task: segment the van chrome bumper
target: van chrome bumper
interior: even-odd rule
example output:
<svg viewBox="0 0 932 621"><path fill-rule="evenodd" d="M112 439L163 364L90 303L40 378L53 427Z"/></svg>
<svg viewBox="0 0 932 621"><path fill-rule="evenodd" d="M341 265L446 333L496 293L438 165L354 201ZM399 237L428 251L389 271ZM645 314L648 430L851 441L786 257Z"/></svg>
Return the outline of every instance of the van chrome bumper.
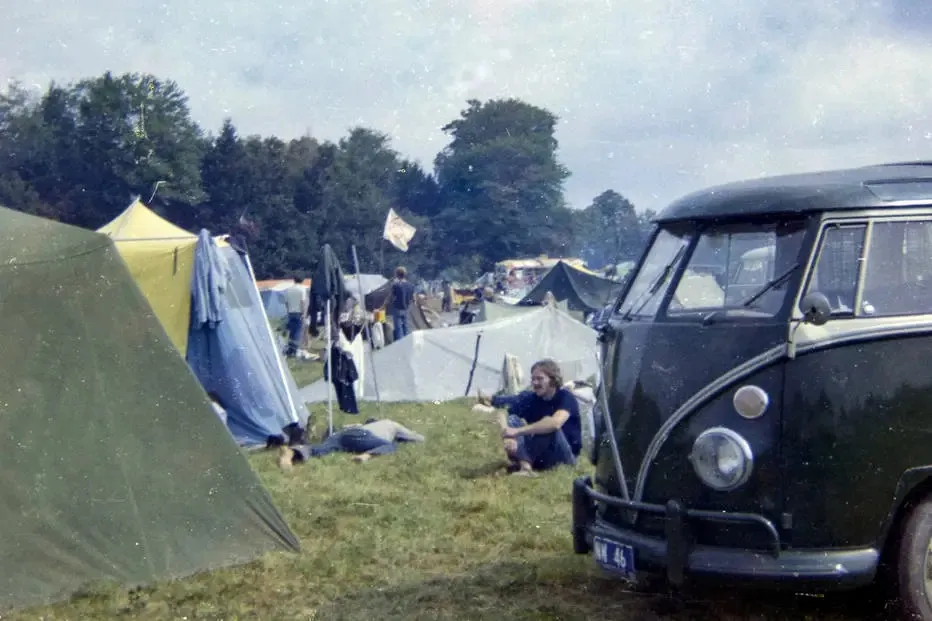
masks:
<svg viewBox="0 0 932 621"><path fill-rule="evenodd" d="M670 584L681 585L688 574L756 583L790 583L796 588L805 583L823 589L845 589L866 585L873 581L878 567L880 553L872 548L836 550L782 550L779 531L768 518L756 514L687 509L674 499L663 505L631 501L601 493L594 489L590 477L581 477L574 480L572 526L574 552L587 555L592 551L593 539L599 537L632 547L637 555L637 565L664 572ZM767 532L770 545L766 551L749 549L690 544L688 523L697 521L755 525ZM596 510L597 502L618 508L664 515L664 536L660 537L649 535L608 522L598 516Z"/></svg>

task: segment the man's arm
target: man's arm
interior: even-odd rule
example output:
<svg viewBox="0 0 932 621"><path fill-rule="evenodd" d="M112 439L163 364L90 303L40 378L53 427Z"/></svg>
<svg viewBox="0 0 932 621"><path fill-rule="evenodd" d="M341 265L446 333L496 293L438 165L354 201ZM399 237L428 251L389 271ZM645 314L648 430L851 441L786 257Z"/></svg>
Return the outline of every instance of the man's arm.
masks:
<svg viewBox="0 0 932 621"><path fill-rule="evenodd" d="M397 440L412 442L423 442L426 440L424 436L406 428L399 423L395 423L395 436Z"/></svg>
<svg viewBox="0 0 932 621"><path fill-rule="evenodd" d="M569 412L563 408L555 412L551 415L543 418L534 423L514 429L515 435L538 435L552 433L562 428L570 416Z"/></svg>
<svg viewBox="0 0 932 621"><path fill-rule="evenodd" d="M524 391L515 395L497 395L492 397L490 401L491 407L499 409L504 408L508 410L508 413L523 418L534 396L533 392L529 391Z"/></svg>

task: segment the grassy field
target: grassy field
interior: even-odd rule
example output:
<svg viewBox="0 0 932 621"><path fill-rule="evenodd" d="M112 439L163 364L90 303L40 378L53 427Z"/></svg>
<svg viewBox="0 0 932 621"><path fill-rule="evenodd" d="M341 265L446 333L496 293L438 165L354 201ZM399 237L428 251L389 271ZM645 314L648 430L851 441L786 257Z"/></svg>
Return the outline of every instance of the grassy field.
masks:
<svg viewBox="0 0 932 621"><path fill-rule="evenodd" d="M276 554L246 566L213 572L132 592L103 589L81 595L68 603L13 615L5 619L81 620L86 619L192 620L287 619L348 621L485 620L537 621L597 619L643 621L660 620L849 620L865 618L854 598L816 599L789 595L781 602L772 596L720 593L689 594L681 598L633 593L595 571L590 558L573 555L569 534L571 481L586 465L533 478L498 476L495 469L502 463L495 428L463 402L443 404L386 405L383 413L426 435L426 444L404 446L398 453L363 464L351 464L347 455L333 455L284 473L278 470L274 453L263 452L249 457L303 545L302 554ZM303 363L294 368L300 385L319 374L319 364ZM361 417L378 415L377 405L365 404ZM341 414L336 417L340 424L361 419ZM327 415L319 408L313 409L318 425Z"/></svg>

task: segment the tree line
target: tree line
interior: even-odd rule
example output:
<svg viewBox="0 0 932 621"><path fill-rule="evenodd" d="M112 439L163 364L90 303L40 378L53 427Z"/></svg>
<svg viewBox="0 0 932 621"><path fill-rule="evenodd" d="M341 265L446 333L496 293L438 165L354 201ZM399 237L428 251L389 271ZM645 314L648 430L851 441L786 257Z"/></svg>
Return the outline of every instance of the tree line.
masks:
<svg viewBox="0 0 932 621"><path fill-rule="evenodd" d="M420 277L475 278L501 259L536 256L581 256L596 267L637 257L653 214L639 214L619 192L606 189L584 210L569 209L562 187L570 172L558 161L555 114L517 99L469 100L459 116L442 128L450 142L436 157L431 171L394 150L387 135L372 128L353 127L337 143L307 135L291 139L240 134L229 118L216 133L203 130L191 117L186 94L175 82L144 74L107 74L62 85L53 83L40 94L13 83L0 96L0 205L94 230L120 213L137 196L157 212L185 229L238 234L246 240L258 278L275 278L315 269L321 244L329 243L343 260L350 261L350 246L355 243L363 272L387 272L400 263ZM400 253L380 238L389 207L418 229L407 253Z"/></svg>

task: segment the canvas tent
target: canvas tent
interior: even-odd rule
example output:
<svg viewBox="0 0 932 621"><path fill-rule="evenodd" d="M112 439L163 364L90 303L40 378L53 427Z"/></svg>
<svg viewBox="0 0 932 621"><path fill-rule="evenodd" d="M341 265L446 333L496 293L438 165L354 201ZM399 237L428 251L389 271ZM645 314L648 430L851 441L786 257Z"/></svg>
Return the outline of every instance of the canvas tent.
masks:
<svg viewBox="0 0 932 621"><path fill-rule="evenodd" d="M192 300L195 296L195 266L198 247L211 240L209 236L198 237L164 220L141 203L137 201L100 230L113 240L136 283L149 302L176 349L184 354L192 369L207 390L218 395L228 414L228 427L240 444L246 446L264 446L271 435L283 435L283 430L291 425L304 425L307 411L301 404L293 378L282 357L267 320L246 253L222 238L213 239L222 268L217 268L224 279L210 299L220 315L208 322L192 317ZM189 351L192 343L199 344L195 351Z"/></svg>
<svg viewBox="0 0 932 621"><path fill-rule="evenodd" d="M346 288L347 292L358 300L363 300L365 296L389 282L385 277L379 274L362 274L345 275ZM360 281L362 286L362 292L360 292Z"/></svg>
<svg viewBox="0 0 932 621"><path fill-rule="evenodd" d="M295 422L302 426L306 418L297 412L305 412L293 377L282 360L279 349L269 341L268 324L244 256L232 245L220 246L202 229L196 248L192 288L192 306L187 361L206 390L217 395L227 409L228 427L239 443L249 446L264 446L268 437L281 434L284 428Z"/></svg>
<svg viewBox="0 0 932 621"><path fill-rule="evenodd" d="M478 311L475 322L489 322L497 320L521 315L534 310L534 307L526 306L520 306L499 302L495 302L488 300L483 300L477 303L473 303L478 305Z"/></svg>
<svg viewBox="0 0 932 621"><path fill-rule="evenodd" d="M544 275L535 287L525 295L519 305L531 305L542 304L548 291L552 293L558 302L566 301L569 310L585 313L596 312L614 300L620 292L622 284L573 267L561 260Z"/></svg>
<svg viewBox="0 0 932 621"><path fill-rule="evenodd" d="M368 292L365 297L365 302L366 310L370 312L385 306L390 298L393 281L387 280L381 286ZM409 306L408 311L408 325L411 331L427 330L434 328L434 326L415 298Z"/></svg>
<svg viewBox="0 0 932 621"><path fill-rule="evenodd" d="M561 364L566 380L587 379L597 372L596 332L557 308L546 306L533 309L525 313L487 323L478 323L412 332L409 336L373 353L371 359L378 378L380 395L383 401L444 401L465 397L467 385L473 395L477 389L492 393L499 388L505 354L515 355L521 363L524 377L530 377L530 366L541 358L553 358ZM326 401L330 390L327 382L320 381L300 390L307 403ZM364 399L372 399L375 392L370 373L366 378Z"/></svg>
<svg viewBox="0 0 932 621"><path fill-rule="evenodd" d="M269 320L276 321L281 321L285 319L287 315L285 303L285 292L295 284L293 279L266 281L259 281L256 283L264 309ZM304 279L303 286L309 289L311 284L311 279Z"/></svg>
<svg viewBox="0 0 932 621"><path fill-rule="evenodd" d="M92 583L105 582L130 586L183 577L199 571L252 561L269 550L299 550L299 543L258 479L212 409L202 389L166 335L110 239L101 234L0 208L0 350L19 353L0 366L0 473L0 519L6 535L0 541L0 612L64 599Z"/></svg>

